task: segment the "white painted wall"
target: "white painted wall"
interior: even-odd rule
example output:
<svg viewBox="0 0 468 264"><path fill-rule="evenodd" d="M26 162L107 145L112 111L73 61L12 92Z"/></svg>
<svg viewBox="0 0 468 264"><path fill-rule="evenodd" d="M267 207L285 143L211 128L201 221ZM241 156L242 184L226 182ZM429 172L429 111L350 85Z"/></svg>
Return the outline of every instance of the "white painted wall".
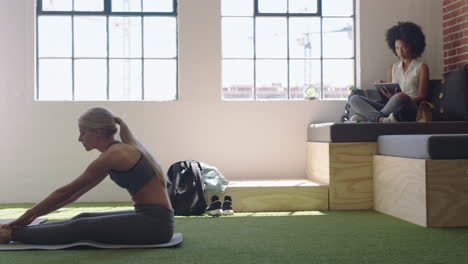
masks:
<svg viewBox="0 0 468 264"><path fill-rule="evenodd" d="M166 170L173 162L186 159L197 159L216 166L230 179L289 178L305 178L307 125L311 122L338 121L345 101L261 102L221 102L221 77L220 0L179 0L179 82L180 100L173 102L39 102L33 101L34 75L34 0L0 0L0 120L2 124L0 131L0 203L27 202L39 201L55 188L69 182L83 171L88 163L97 156L98 152L85 152L78 140L76 119L87 108L97 105L108 107L127 121L134 132L157 156ZM442 73L441 5L439 0L361 0L361 47L364 51L360 77L364 85L383 77L386 68L395 59L384 45L383 36L386 29L400 19L407 19L422 24L430 41L438 43L429 48L428 64L438 73ZM84 201L128 201L128 194L114 185L110 180L106 180L79 200ZM407 12L412 7L420 11Z"/></svg>

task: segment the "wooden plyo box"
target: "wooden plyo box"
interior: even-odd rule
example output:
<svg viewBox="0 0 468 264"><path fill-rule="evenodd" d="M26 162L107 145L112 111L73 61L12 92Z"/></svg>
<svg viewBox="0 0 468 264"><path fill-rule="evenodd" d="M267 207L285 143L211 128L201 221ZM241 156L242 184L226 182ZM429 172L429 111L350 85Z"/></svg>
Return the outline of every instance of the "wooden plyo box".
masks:
<svg viewBox="0 0 468 264"><path fill-rule="evenodd" d="M375 210L425 227L457 227L468 226L468 160L428 160L374 155L374 198Z"/></svg>
<svg viewBox="0 0 468 264"><path fill-rule="evenodd" d="M377 142L334 143L322 142L307 142L307 172L308 178L315 182L329 185L329 206L330 210L352 210L373 209L373 157L377 152Z"/></svg>
<svg viewBox="0 0 468 264"><path fill-rule="evenodd" d="M236 212L265 212L296 211L328 210L328 185L318 184L306 179L300 179L292 180L258 180L230 181L225 193L213 194L208 192L206 197L209 204L213 195L217 195L222 200L227 195L231 196L233 200L233 207Z"/></svg>

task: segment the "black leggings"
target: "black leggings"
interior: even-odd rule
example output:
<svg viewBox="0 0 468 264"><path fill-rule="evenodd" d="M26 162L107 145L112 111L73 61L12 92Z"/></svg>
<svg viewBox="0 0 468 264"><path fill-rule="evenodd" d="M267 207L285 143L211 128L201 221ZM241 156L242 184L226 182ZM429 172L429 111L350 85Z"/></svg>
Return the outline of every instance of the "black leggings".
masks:
<svg viewBox="0 0 468 264"><path fill-rule="evenodd" d="M68 220L52 222L28 227L14 228L12 231L12 241L34 244L62 244L71 243L84 240L106 243L121 244L153 244L164 243L170 241L174 232L174 215L173 210L164 207L160 205L137 205L134 210L97 213L82 213Z"/></svg>
<svg viewBox="0 0 468 264"><path fill-rule="evenodd" d="M414 101L410 98L406 96L403 99L397 94L390 98L388 102L384 105L359 95L354 95L349 98L349 103L351 107L357 114L362 116L373 122L378 122L379 117L386 117L393 113L394 113L399 121L416 121L416 117L418 109L418 107Z"/></svg>

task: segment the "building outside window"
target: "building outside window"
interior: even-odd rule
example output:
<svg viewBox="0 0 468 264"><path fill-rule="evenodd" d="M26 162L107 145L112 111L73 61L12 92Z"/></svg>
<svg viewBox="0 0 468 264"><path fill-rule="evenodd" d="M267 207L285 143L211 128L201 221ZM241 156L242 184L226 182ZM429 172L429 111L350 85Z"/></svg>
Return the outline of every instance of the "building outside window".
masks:
<svg viewBox="0 0 468 264"><path fill-rule="evenodd" d="M356 76L355 45L355 0L222 0L222 95L224 100L300 100L310 96L316 96L322 99L345 99L349 93L348 88L355 83Z"/></svg>
<svg viewBox="0 0 468 264"><path fill-rule="evenodd" d="M102 101L164 101L177 99L177 4L176 0L37 0L36 47L36 100L79 101L93 100Z"/></svg>

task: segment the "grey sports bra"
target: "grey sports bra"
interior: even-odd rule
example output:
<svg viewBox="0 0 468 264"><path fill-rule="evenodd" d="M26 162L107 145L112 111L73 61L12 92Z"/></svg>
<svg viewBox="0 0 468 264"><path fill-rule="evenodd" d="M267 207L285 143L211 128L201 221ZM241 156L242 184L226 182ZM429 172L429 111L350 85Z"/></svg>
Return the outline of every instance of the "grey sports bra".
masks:
<svg viewBox="0 0 468 264"><path fill-rule="evenodd" d="M119 186L126 189L132 196L139 191L142 187L156 176L156 174L154 170L144 155L141 154L140 158L134 166L128 170L124 171L110 170L109 174L111 179ZM121 143L119 141L116 141L111 144Z"/></svg>

